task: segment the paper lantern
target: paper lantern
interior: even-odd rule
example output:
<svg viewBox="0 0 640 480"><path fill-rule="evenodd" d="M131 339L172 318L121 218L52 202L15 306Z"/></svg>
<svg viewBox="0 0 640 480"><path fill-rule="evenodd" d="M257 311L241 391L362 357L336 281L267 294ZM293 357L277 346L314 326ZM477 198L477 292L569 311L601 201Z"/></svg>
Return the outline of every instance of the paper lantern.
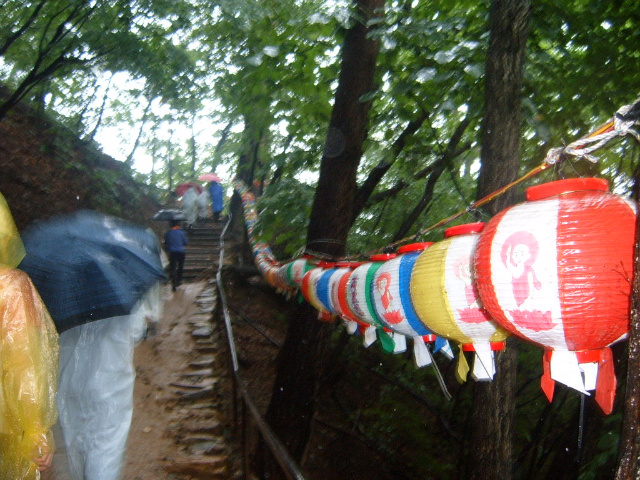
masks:
<svg viewBox="0 0 640 480"><path fill-rule="evenodd" d="M323 321L331 321L333 318L331 314L319 298L317 288L319 280L326 270L322 267L327 266L326 262L320 262L318 266L308 271L303 277L302 281L301 292L306 301L319 311L319 319Z"/></svg>
<svg viewBox="0 0 640 480"><path fill-rule="evenodd" d="M348 302L348 297L347 288L349 280L355 268L359 267L364 262L346 262L340 267L348 269L333 283L332 289L333 302L337 312L347 323L347 328L350 333L355 333L358 331L363 334L365 341L365 345L368 346L375 341L375 328L371 329L373 333L373 339L370 343L371 337L368 331L370 324L362 321L351 309Z"/></svg>
<svg viewBox="0 0 640 480"><path fill-rule="evenodd" d="M316 291L318 299L325 309L327 311L334 315L337 313L334 308L330 296L330 285L329 285L331 277L340 272L335 263L328 263L324 265L324 271L318 279L316 287Z"/></svg>
<svg viewBox="0 0 640 480"><path fill-rule="evenodd" d="M482 306L473 281L472 260L479 234L485 224L479 223L472 223L449 228L445 232L445 240L435 243L421 254L416 261L412 272L410 289L412 302L419 319L433 332L456 343L461 349L458 359L457 377L461 381L466 380L469 368L462 351L474 351L474 358L472 376L477 380L491 380L495 372L493 351L504 348L504 342L508 335L506 331L498 326L486 313Z"/></svg>
<svg viewBox="0 0 640 480"><path fill-rule="evenodd" d="M329 310L334 314L346 321L352 323L351 320L346 317L341 307L338 294L339 286L345 276L350 275L353 270L362 263L360 262L355 262L344 261L335 263L335 267L333 272L328 279L327 283L327 287Z"/></svg>
<svg viewBox="0 0 640 480"><path fill-rule="evenodd" d="M265 243L255 242L252 247L255 265L269 284L279 289L286 287L279 280L277 274L278 268L278 264L273 255L269 246Z"/></svg>
<svg viewBox="0 0 640 480"><path fill-rule="evenodd" d="M314 262L310 256L304 256L281 266L278 271L278 275L285 284L293 288L301 288L303 275L314 266Z"/></svg>
<svg viewBox="0 0 640 480"><path fill-rule="evenodd" d="M417 366L423 366L429 364L431 360L429 353L426 349L425 343L436 343L434 352L446 345L446 340L438 337L428 330L418 318L413 307L410 296L410 283L411 273L416 260L422 251L434 242L424 242L405 245L398 249L398 256L383 263L374 274L372 281L372 302L378 319L389 329L412 339L414 344L414 356Z"/></svg>
<svg viewBox="0 0 640 480"><path fill-rule="evenodd" d="M287 269L290 263L286 263L281 265L277 268L277 275L279 283L280 283L286 287L286 289L290 291L294 289L297 286L290 285L287 276Z"/></svg>
<svg viewBox="0 0 640 480"><path fill-rule="evenodd" d="M481 236L475 258L478 286L484 305L495 319L511 332L545 349L542 387L549 400L553 398L554 381L558 381L582 392L595 389L597 402L606 414L612 411L616 382L609 345L625 337L628 327L635 230L636 207L628 200L608 192L608 182L602 179L586 178L562 180L527 188L527 201L502 211L490 221Z"/></svg>
<svg viewBox="0 0 640 480"><path fill-rule="evenodd" d="M381 254L370 257L370 261L364 263L356 268L349 277L347 282L346 289L347 303L350 311L362 322L374 327L377 334L381 341L385 351L397 351L394 340L384 331L385 325L379 320L372 302L372 284L373 278L376 272L385 261L395 258L396 254Z"/></svg>

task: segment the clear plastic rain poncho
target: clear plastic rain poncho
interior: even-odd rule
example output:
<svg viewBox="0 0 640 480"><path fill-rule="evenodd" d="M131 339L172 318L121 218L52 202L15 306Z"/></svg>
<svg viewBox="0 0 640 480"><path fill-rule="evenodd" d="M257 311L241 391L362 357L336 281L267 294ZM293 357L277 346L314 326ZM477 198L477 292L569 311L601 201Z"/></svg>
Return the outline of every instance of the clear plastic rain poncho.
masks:
<svg viewBox="0 0 640 480"><path fill-rule="evenodd" d="M36 466L32 459L53 451L54 447L51 428L56 421L55 399L57 384L58 360L58 335L53 322L44 304L28 276L22 271L15 269L24 256L24 249L5 199L0 193L0 434L0 478L17 480L38 478Z"/></svg>
<svg viewBox="0 0 640 480"><path fill-rule="evenodd" d="M120 477L133 410L133 391L135 376L133 360L134 347L145 335L148 320L159 320L162 308L159 282L142 296L129 315L107 318L81 325L65 331L60 336L60 384L58 392L58 410L69 462L70 472L74 480L116 480Z"/></svg>
<svg viewBox="0 0 640 480"><path fill-rule="evenodd" d="M197 198L198 214L198 218L207 218L209 211L209 207L210 197L208 191L204 188L203 191L199 194Z"/></svg>
<svg viewBox="0 0 640 480"><path fill-rule="evenodd" d="M183 209L187 218L187 223L190 225L194 225L196 222L198 214L198 193L196 189L192 187L187 190L183 196L182 203Z"/></svg>

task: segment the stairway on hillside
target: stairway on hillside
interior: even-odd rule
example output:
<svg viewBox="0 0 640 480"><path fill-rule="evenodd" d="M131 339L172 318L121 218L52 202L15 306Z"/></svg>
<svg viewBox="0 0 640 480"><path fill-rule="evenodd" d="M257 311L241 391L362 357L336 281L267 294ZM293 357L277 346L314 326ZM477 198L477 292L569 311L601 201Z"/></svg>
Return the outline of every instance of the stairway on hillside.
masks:
<svg viewBox="0 0 640 480"><path fill-rule="evenodd" d="M223 227L222 221L216 223L210 218L199 219L193 227L186 229L189 239L189 243L186 248L186 254L183 275L183 281L190 282L205 278L212 277L215 273L219 258L219 242Z"/></svg>
<svg viewBox="0 0 640 480"><path fill-rule="evenodd" d="M206 280L206 287L195 298L196 307L188 317L180 319L180 326L174 326L175 332L181 332L185 337L183 341L191 344L188 363L175 371L171 378L165 379L167 390L172 391L177 403L164 412L171 416L174 427L168 433L179 446L179 451L167 462L165 469L177 479L204 480L228 480L236 476L230 469L224 422L220 406L226 369L220 355L224 353L224 331L212 321L218 299L213 279L218 267L223 222L215 223L212 218L198 220L194 226L187 230L189 236L183 273L183 281L197 287L199 280Z"/></svg>

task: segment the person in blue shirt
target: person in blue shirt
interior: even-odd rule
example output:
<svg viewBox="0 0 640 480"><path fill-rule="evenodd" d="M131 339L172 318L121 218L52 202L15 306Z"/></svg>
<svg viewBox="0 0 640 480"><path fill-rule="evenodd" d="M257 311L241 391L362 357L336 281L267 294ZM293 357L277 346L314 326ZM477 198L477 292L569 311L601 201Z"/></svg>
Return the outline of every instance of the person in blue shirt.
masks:
<svg viewBox="0 0 640 480"><path fill-rule="evenodd" d="M209 194L211 199L212 205L213 218L215 223L219 222L221 212L223 209L223 189L220 183L216 181L211 181L209 185Z"/></svg>
<svg viewBox="0 0 640 480"><path fill-rule="evenodd" d="M188 243L188 238L186 233L180 226L179 221L172 220L170 229L165 233L164 240L165 247L169 256L169 272L172 284L172 290L175 291L182 282L183 271L186 253L185 247Z"/></svg>

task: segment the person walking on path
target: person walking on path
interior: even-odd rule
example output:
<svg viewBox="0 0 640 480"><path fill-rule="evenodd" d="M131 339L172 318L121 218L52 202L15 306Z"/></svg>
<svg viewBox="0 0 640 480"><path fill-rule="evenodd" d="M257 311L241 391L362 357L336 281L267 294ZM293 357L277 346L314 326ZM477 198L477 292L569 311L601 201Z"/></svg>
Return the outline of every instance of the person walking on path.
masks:
<svg viewBox="0 0 640 480"><path fill-rule="evenodd" d="M161 289L159 283L152 286L136 303L129 314L101 319L80 325L60 333L60 384L58 394L58 408L68 459L70 478L74 480L120 480L134 407L133 394L136 373L133 361L135 347L143 340L149 321L159 321L162 312Z"/></svg>
<svg viewBox="0 0 640 480"><path fill-rule="evenodd" d="M15 480L39 478L39 472L46 470L52 463L54 446L52 428L57 418L55 400L58 383L58 333L46 307L28 275L23 271L16 268L25 256L25 250L5 199L0 193L0 449L0 478Z"/></svg>
<svg viewBox="0 0 640 480"><path fill-rule="evenodd" d="M188 243L188 238L186 233L180 226L179 221L171 220L171 228L165 233L164 241L165 247L169 255L169 272L172 285L172 290L175 291L182 282L183 271L186 253L185 248Z"/></svg>
<svg viewBox="0 0 640 480"><path fill-rule="evenodd" d="M223 208L223 189L220 183L214 180L210 182L209 187L209 193L211 200L212 204L213 218L215 223L218 223L220 219L220 215Z"/></svg>
<svg viewBox="0 0 640 480"><path fill-rule="evenodd" d="M198 199L199 193L194 187L190 188L184 193L182 201L183 209L187 217L187 229L192 229L198 217Z"/></svg>
<svg viewBox="0 0 640 480"><path fill-rule="evenodd" d="M207 218L210 198L209 192L204 188L197 198L198 214L198 220L202 220Z"/></svg>

